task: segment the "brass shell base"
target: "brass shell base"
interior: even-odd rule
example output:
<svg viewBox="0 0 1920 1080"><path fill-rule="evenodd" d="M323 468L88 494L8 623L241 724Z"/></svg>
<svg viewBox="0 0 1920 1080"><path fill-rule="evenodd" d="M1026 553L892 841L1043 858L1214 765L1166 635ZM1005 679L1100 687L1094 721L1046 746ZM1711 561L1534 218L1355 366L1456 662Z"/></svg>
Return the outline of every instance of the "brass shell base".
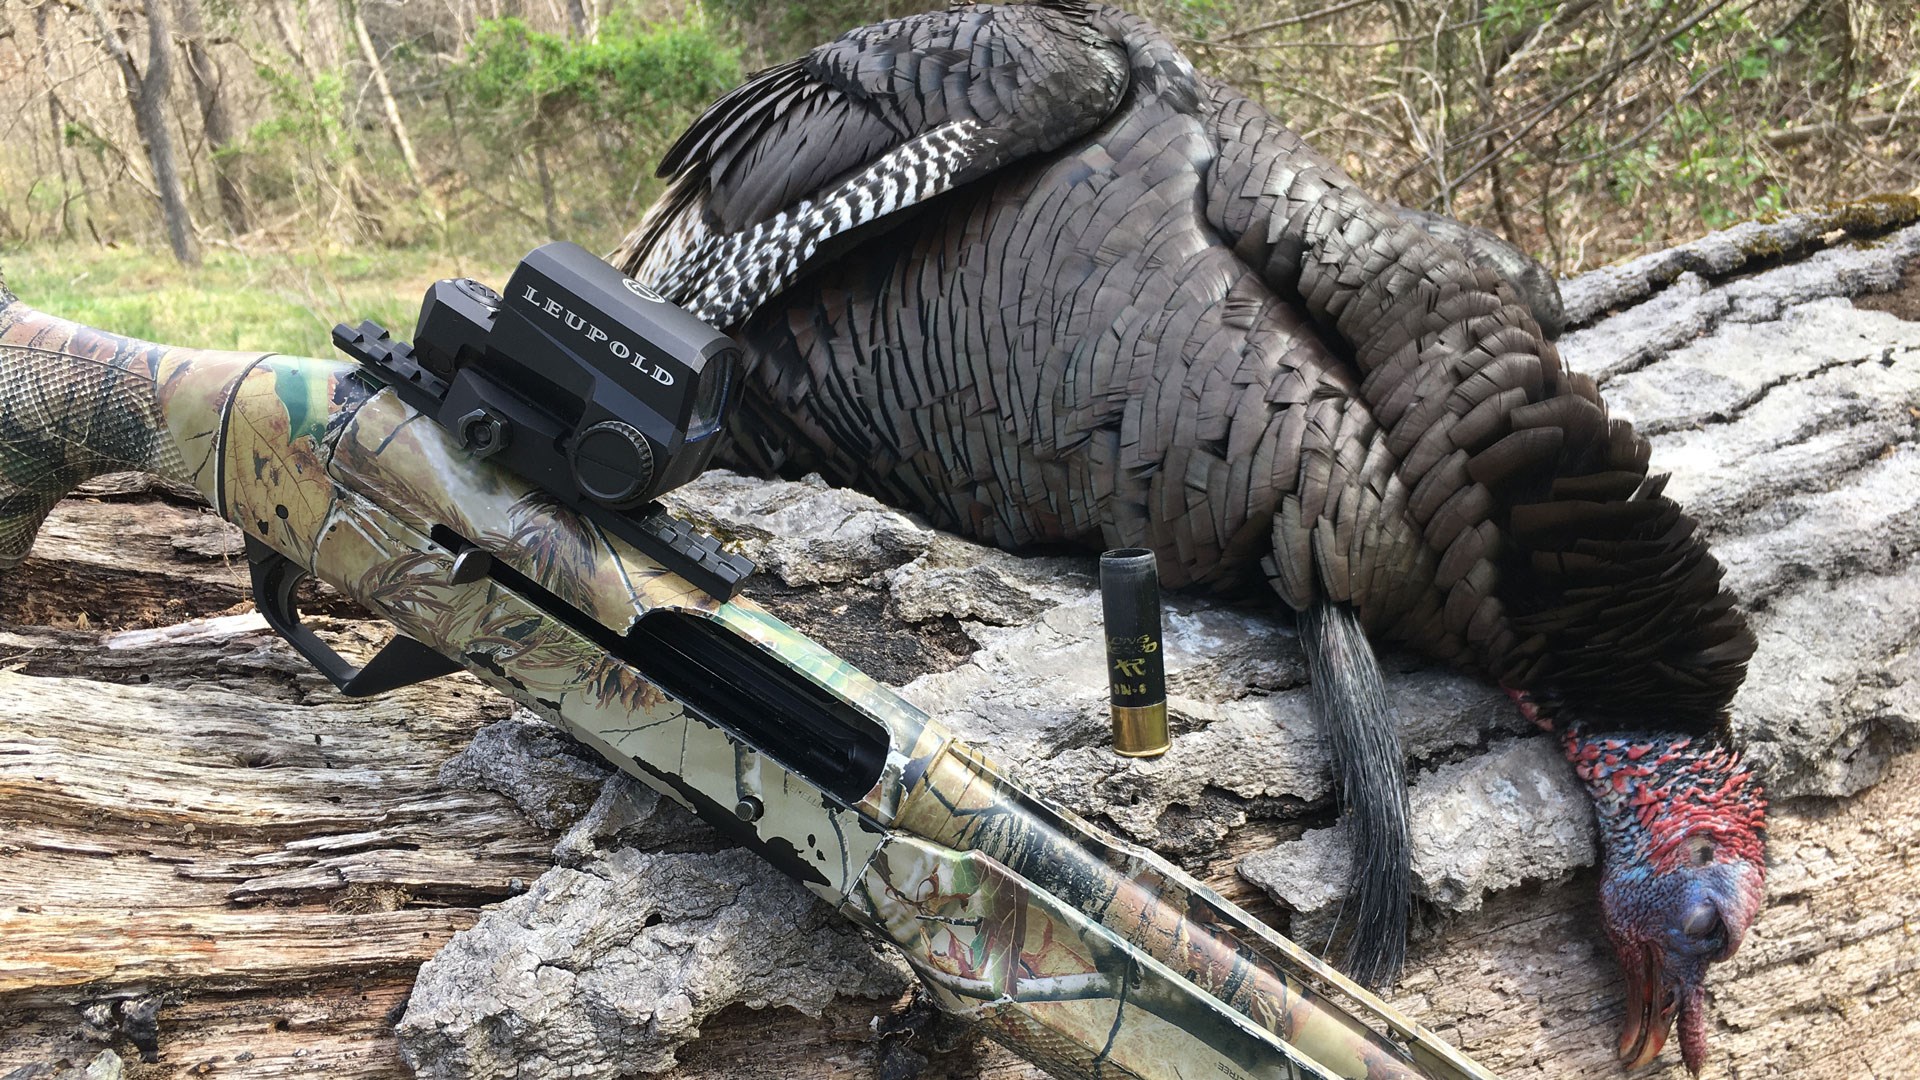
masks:
<svg viewBox="0 0 1920 1080"><path fill-rule="evenodd" d="M1164 701L1152 705L1135 707L1111 705L1112 736L1115 752L1123 756L1145 758L1156 757L1165 753L1170 745L1166 705Z"/></svg>

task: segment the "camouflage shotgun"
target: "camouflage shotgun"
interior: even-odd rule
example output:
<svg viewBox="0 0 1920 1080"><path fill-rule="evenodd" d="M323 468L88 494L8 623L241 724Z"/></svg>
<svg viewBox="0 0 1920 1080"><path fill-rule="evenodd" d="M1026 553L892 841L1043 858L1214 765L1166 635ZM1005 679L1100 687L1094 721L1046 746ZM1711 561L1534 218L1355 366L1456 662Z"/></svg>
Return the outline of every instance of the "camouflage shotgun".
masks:
<svg viewBox="0 0 1920 1080"><path fill-rule="evenodd" d="M77 325L27 308L0 286L0 569L18 565L50 508L78 483L107 471L144 469L193 486L247 535L262 612L348 693L366 693L462 668L590 745L614 765L687 806L901 951L937 1003L1058 1077L1487 1079L1486 1070L1156 855L1110 836L1039 798L911 704L747 600L730 595L744 567L656 512L641 535L576 498L587 487L601 504L634 503L650 492L593 477L639 443L602 422L573 431L571 443L606 442L607 453L574 454L574 486L530 482L494 419L516 421L521 451L539 449L515 403L454 407L461 356L409 368L413 352L378 335L335 332L364 363L159 346ZM299 626L291 586L311 574L393 624L402 636L357 672ZM581 306L534 296L528 310L598 346ZM446 305L499 297L471 283L439 283ZM598 263L568 269L605 285L601 272L645 302L644 290ZM450 430L417 404L465 410ZM617 301L596 294L585 302L617 324ZM524 288L537 252L516 271L507 293ZM635 355L622 368L662 380Z"/></svg>

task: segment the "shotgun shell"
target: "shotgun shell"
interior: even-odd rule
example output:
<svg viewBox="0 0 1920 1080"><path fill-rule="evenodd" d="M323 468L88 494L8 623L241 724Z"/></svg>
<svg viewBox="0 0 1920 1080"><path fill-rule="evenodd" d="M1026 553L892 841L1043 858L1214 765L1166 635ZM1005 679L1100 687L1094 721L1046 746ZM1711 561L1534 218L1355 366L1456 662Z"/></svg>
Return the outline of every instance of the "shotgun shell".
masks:
<svg viewBox="0 0 1920 1080"><path fill-rule="evenodd" d="M1104 552L1100 564L1114 748L1122 756L1155 757L1167 751L1169 744L1157 564L1153 551L1142 548L1126 548Z"/></svg>

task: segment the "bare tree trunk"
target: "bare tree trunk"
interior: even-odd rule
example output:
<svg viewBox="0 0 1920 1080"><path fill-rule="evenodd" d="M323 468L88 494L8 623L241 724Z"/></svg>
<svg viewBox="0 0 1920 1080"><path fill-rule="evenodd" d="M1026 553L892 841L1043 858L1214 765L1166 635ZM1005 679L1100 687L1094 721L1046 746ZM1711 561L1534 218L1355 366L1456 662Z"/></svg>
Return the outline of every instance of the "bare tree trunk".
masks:
<svg viewBox="0 0 1920 1080"><path fill-rule="evenodd" d="M313 78L314 71L301 40L302 35L298 33L290 20L292 15L279 0L271 0L266 6L269 18L279 33L286 51L309 81Z"/></svg>
<svg viewBox="0 0 1920 1080"><path fill-rule="evenodd" d="M593 31L593 25L583 0L566 0L567 14L577 37L584 39L591 39Z"/></svg>
<svg viewBox="0 0 1920 1080"><path fill-rule="evenodd" d="M248 216L242 188L236 176L237 162L226 151L236 142L232 120L226 103L224 75L220 66L208 49L199 0L175 0L187 63L187 70L199 104L223 215L231 232L236 235L249 231Z"/></svg>
<svg viewBox="0 0 1920 1080"><path fill-rule="evenodd" d="M69 239L73 234L70 207L76 196L72 189L77 165L70 167L69 160L71 152L66 142L64 112L57 93L52 49L48 36L48 16L51 5L43 4L35 8L35 31L48 90L47 97L48 113L61 189L61 200L57 218L59 236Z"/></svg>
<svg viewBox="0 0 1920 1080"><path fill-rule="evenodd" d="M545 223L549 239L556 239L560 237L555 189L547 159L544 141L536 137L533 144L533 152L537 176L542 192Z"/></svg>
<svg viewBox="0 0 1920 1080"><path fill-rule="evenodd" d="M389 129L400 150L410 178L417 189L425 191L420 167L410 138L390 88L382 62L360 14L356 0L344 0L344 10L352 32L357 40L363 58L369 66L375 86L381 101Z"/></svg>
<svg viewBox="0 0 1920 1080"><path fill-rule="evenodd" d="M141 75L119 30L109 20L99 0L82 0L98 26L104 45L120 69L126 94L153 171L171 250L180 263L196 267L200 260L170 132L167 128L165 109L171 74L171 40L164 5L157 0L145 0L144 9L148 23L149 54L146 74Z"/></svg>

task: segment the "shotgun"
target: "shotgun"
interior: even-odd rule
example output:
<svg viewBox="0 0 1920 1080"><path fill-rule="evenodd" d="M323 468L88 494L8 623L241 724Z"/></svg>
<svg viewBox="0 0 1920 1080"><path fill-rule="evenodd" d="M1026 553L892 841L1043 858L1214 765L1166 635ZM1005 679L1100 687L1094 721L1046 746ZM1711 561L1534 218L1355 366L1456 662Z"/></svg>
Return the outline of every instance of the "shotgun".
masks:
<svg viewBox="0 0 1920 1080"><path fill-rule="evenodd" d="M366 695L465 669L750 848L904 955L934 1001L1057 1077L1490 1080L1488 1071L1156 855L1113 837L1044 800L901 697L738 594L752 566L662 510L653 498L699 473L716 444L739 354L727 338L571 244L550 244L519 263L502 295L472 281L440 281L429 290L411 347L370 322L333 333L352 361L210 351L141 342L34 312L0 286L0 570L19 565L50 508L77 484L107 471L146 470L192 486L245 533L255 601L271 625L347 695ZM363 666L351 665L299 622L297 585L315 577L395 626L397 637Z"/></svg>

